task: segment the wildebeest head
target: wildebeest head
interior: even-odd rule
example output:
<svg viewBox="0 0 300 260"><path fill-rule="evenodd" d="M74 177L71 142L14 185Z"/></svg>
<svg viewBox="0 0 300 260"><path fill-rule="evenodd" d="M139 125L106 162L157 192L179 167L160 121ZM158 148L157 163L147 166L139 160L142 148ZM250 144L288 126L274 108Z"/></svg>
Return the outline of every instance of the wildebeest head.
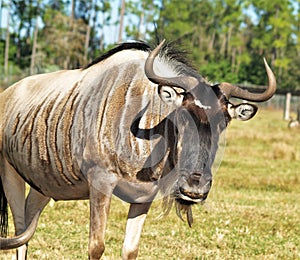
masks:
<svg viewBox="0 0 300 260"><path fill-rule="evenodd" d="M257 106L247 103L242 103L238 105L234 105L228 101L232 97L239 98L245 100L259 102L265 101L272 97L276 89L276 80L271 70L265 60L265 65L269 80L269 87L262 93L251 93L238 87L228 83L223 83L215 85L210 85L199 75L185 71L179 76L171 78L167 78L157 75L154 70L154 62L155 58L159 53L164 42L163 42L151 52L145 64L145 72L148 79L157 84L160 98L167 104L175 106L172 120L176 128L177 135L176 138L174 162L177 174L175 184L173 188L173 195L176 201L178 215L181 217L181 210L186 213L190 226L192 222L192 217L190 205L204 201L206 199L212 184L212 167L218 147L219 137L221 133L227 126L231 119L247 120L251 118L257 113Z"/></svg>

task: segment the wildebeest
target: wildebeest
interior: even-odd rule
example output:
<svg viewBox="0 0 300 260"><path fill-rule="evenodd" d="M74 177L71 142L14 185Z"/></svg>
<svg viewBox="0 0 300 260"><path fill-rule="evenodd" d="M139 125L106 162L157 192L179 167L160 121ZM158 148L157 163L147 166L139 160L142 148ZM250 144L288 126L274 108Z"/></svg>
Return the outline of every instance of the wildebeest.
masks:
<svg viewBox="0 0 300 260"><path fill-rule="evenodd" d="M173 201L179 216L184 212L190 225L193 221L192 217L191 204L204 202L212 185L212 167L218 147L219 136L232 119L247 120L253 117L257 110L257 106L247 103L235 105L228 101L233 97L256 102L266 101L272 97L276 88L275 77L265 60L265 64L270 86L262 93L251 93L229 83L209 84L183 57L163 42L153 50L144 42L121 44L82 69L58 71L53 73L31 76L20 81L4 91L0 96L0 148L2 235L4 235L7 222L6 203L10 205L14 221L16 238L0 238L0 249L18 248L18 258L23 259L27 253L26 244L34 233L40 213L50 200L67 200L90 199L90 209L89 259L100 259L105 248L104 237L111 199L113 194L130 203L122 254L124 259L132 259L137 257L139 240L144 222L151 203L158 192L162 192L166 204L165 211L169 210ZM25 200L25 182L31 186L30 192Z"/></svg>

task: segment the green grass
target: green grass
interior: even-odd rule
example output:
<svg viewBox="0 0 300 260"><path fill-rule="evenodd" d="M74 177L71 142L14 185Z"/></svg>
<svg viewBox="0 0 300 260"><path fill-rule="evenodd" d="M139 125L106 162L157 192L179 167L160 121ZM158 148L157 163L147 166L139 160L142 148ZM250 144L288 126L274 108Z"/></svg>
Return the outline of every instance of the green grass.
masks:
<svg viewBox="0 0 300 260"><path fill-rule="evenodd" d="M226 133L226 143L225 154L221 165L214 177L213 187L205 205L193 206L193 211L195 223L191 229L177 217L174 209L167 217L159 218L161 211L160 201L155 201L151 209L146 222L140 243L139 259L300 259L300 129L287 129L287 122L282 120L282 111L261 110L255 118L247 122L232 122ZM33 238L30 242L29 259L87 259L87 249L89 224L88 201L83 201L51 203L47 206L40 219L38 228ZM113 199L106 236L106 250L103 259L120 259L123 238L128 205L117 199ZM11 259L13 251L6 251L0 255L0 259Z"/></svg>

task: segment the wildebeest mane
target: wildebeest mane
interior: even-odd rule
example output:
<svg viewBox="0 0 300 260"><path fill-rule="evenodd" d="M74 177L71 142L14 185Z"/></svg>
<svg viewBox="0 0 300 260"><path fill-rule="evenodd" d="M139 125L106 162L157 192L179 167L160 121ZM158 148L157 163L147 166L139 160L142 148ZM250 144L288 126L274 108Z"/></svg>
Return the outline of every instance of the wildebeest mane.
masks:
<svg viewBox="0 0 300 260"><path fill-rule="evenodd" d="M172 41L174 42L169 42L165 44L161 51L159 55L161 57L165 57L166 61L170 61L174 65L174 69L180 74L188 74L196 77L200 77L197 71L192 64L188 56L188 52L179 48L178 47L176 41ZM141 41L137 41L135 42L128 42L122 43L95 59L86 66L82 68L83 70L88 68L110 57L119 52L126 50L138 50L147 52L151 52L155 48L157 44L149 44L145 42Z"/></svg>
<svg viewBox="0 0 300 260"><path fill-rule="evenodd" d="M195 77L199 77L199 75L196 68L195 67L192 63L190 58L189 57L189 53L186 49L179 48L177 41L171 41L173 42L168 42L164 45L162 49L161 54L162 55L172 62L173 60L175 70L180 74L188 74Z"/></svg>
<svg viewBox="0 0 300 260"><path fill-rule="evenodd" d="M138 42L130 42L122 43L118 45L112 49L95 59L90 63L83 68L84 69L86 69L108 58L115 54L124 50L135 49L135 50L150 51L151 49L151 48L147 43L140 41L136 41Z"/></svg>

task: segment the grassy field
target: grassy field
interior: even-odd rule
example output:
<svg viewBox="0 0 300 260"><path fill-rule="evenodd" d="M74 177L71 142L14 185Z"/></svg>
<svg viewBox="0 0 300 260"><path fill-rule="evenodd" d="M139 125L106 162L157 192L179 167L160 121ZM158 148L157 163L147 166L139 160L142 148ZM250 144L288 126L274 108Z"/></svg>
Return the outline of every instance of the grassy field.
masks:
<svg viewBox="0 0 300 260"><path fill-rule="evenodd" d="M159 218L161 211L161 203L158 199L152 207L146 222L140 245L139 259L272 259L300 259L300 129L288 129L280 111L260 110L255 118L247 122L232 122L226 133L226 145L225 154L221 165L214 177L214 184L205 206L193 206L194 218L195 222L192 228L178 218L173 209L167 217ZM28 259L87 259L87 250L89 221L88 203L84 201L51 203L47 206L40 219L37 231L30 243ZM112 204L110 217L106 235L106 248L104 259L120 259L126 216L128 205L115 198ZM0 252L0 259L12 259L13 251Z"/></svg>

